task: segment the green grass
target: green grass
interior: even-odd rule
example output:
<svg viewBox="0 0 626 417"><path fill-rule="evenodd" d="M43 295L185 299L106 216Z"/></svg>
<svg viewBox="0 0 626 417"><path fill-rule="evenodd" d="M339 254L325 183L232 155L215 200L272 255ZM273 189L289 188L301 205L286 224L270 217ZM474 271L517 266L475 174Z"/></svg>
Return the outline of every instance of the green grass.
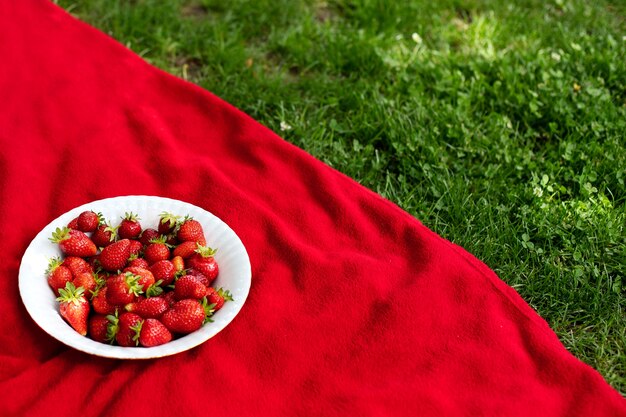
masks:
<svg viewBox="0 0 626 417"><path fill-rule="evenodd" d="M163 1L59 0L63 7L124 43L149 62L212 91L310 153L401 206L439 234L463 246L487 263L548 321L570 351L595 368L622 394L626 393L626 208L626 7L621 1L523 0L513 2L481 0L408 1L362 0L307 1L291 0L224 1L218 0Z"/></svg>

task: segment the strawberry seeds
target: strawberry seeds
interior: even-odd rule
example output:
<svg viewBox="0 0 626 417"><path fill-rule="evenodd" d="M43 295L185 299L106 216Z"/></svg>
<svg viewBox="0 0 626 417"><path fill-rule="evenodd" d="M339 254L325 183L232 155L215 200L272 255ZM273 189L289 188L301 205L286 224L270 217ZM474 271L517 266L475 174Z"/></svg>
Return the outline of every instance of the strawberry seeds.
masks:
<svg viewBox="0 0 626 417"><path fill-rule="evenodd" d="M201 224L188 216L182 217L163 212L155 228L143 229L136 214L127 212L119 225L114 227L99 213L85 211L63 228L57 228L49 240L58 244L64 256L52 258L46 271L47 282L58 298L60 314L77 332L99 342L129 347L141 346L146 347L158 346L199 329L206 323L212 321L211 316L232 298L229 291L210 286L220 272L214 257L216 250L208 247Z"/></svg>

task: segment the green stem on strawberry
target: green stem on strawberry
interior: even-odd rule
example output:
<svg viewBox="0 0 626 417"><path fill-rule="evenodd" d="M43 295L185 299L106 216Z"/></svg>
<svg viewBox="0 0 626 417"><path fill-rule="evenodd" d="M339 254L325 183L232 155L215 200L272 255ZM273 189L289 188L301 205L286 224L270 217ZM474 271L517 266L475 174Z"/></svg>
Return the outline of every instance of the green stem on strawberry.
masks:
<svg viewBox="0 0 626 417"><path fill-rule="evenodd" d="M47 275L51 274L57 267L61 265L63 261L62 261L60 257L56 256L58 257L53 257L49 259L48 265L46 270L45 273Z"/></svg>
<svg viewBox="0 0 626 417"><path fill-rule="evenodd" d="M76 305L80 303L81 296L83 298L85 289L81 286L77 287L71 282L68 282L64 288L59 289L59 296L56 300L60 302L70 302Z"/></svg>
<svg viewBox="0 0 626 417"><path fill-rule="evenodd" d="M126 272L124 275L126 284L128 285L128 294L133 293L136 297L144 293L142 284L138 284L141 277L130 272Z"/></svg>
<svg viewBox="0 0 626 417"><path fill-rule="evenodd" d="M118 311L116 308L114 315L108 315L105 317L109 320L109 324L107 327L107 331L106 340L112 345L114 344L117 333L119 329L119 318Z"/></svg>
<svg viewBox="0 0 626 417"><path fill-rule="evenodd" d="M163 282L164 281L160 279L150 286L145 292L146 297L148 298L157 296L161 295L164 291L162 287L160 286Z"/></svg>
<svg viewBox="0 0 626 417"><path fill-rule="evenodd" d="M225 290L221 287L216 290L219 295L226 301L233 301L233 299L232 295L229 290Z"/></svg>
<svg viewBox="0 0 626 417"><path fill-rule="evenodd" d="M139 346L139 342L141 331L144 321L145 320L141 320L135 325L130 327L130 328L133 332L132 340L135 342L136 346Z"/></svg>
<svg viewBox="0 0 626 417"><path fill-rule="evenodd" d="M214 309L217 303L213 303L209 304L207 298L203 297L201 301L202 308L204 309L205 317L203 323L204 324L205 324L209 322L214 322L211 318L215 311Z"/></svg>
<svg viewBox="0 0 626 417"><path fill-rule="evenodd" d="M198 245L198 248L194 251L199 254L204 258L210 257L214 256L218 249L214 249L207 246Z"/></svg>

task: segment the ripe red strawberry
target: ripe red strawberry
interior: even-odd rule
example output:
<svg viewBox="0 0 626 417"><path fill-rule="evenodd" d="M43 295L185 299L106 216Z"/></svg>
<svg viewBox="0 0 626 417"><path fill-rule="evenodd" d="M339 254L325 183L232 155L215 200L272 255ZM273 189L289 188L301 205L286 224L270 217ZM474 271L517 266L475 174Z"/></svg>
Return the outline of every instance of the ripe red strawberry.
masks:
<svg viewBox="0 0 626 417"><path fill-rule="evenodd" d="M74 278L72 282L77 288L80 287L84 288L86 295L95 290L97 284L93 274L90 272L83 272Z"/></svg>
<svg viewBox="0 0 626 417"><path fill-rule="evenodd" d="M60 302L59 310L60 314L71 326L71 327L84 337L87 333L87 322L90 309L89 303L84 295L84 289L81 287L77 288L70 282L68 282L65 288L59 289L59 296L56 300Z"/></svg>
<svg viewBox="0 0 626 417"><path fill-rule="evenodd" d="M87 272L92 272L93 270L89 263L83 259L79 257L72 256L68 256L63 260L62 265L68 267L72 273L74 277L78 276L80 273Z"/></svg>
<svg viewBox="0 0 626 417"><path fill-rule="evenodd" d="M192 277L207 287L211 286L210 285L210 282L208 278L202 273L194 268L189 268L191 269L186 270L186 275Z"/></svg>
<svg viewBox="0 0 626 417"><path fill-rule="evenodd" d="M168 329L158 320L153 318L146 318L141 326L139 337L140 344L145 347L151 347L161 345L167 343L172 340L172 335Z"/></svg>
<svg viewBox="0 0 626 417"><path fill-rule="evenodd" d="M173 263L168 260L161 260L154 263L150 268L155 280L162 280L162 286L166 286L172 283L173 280L176 273L176 270Z"/></svg>
<svg viewBox="0 0 626 417"><path fill-rule="evenodd" d="M109 303L107 299L107 294L108 288L105 286L95 291L91 301L93 309L96 313L102 314L106 315L115 313L116 309L117 309L116 305Z"/></svg>
<svg viewBox="0 0 626 417"><path fill-rule="evenodd" d="M95 270L99 269L100 265L99 264L99 254L98 253L97 255L90 257L84 259L90 267L92 271Z"/></svg>
<svg viewBox="0 0 626 417"><path fill-rule="evenodd" d="M218 265L213 256L217 251L205 246L201 246L196 250L196 254L187 260L187 266L197 270L207 277L210 283L216 278L219 272Z"/></svg>
<svg viewBox="0 0 626 417"><path fill-rule="evenodd" d="M92 239L96 246L102 248L107 246L117 240L117 227L111 227L108 223L104 222L97 227L92 236Z"/></svg>
<svg viewBox="0 0 626 417"><path fill-rule="evenodd" d="M187 334L199 329L202 325L205 319L205 312L199 300L189 299L178 301L167 311L163 315L161 319L162 322L171 332L183 334Z"/></svg>
<svg viewBox="0 0 626 417"><path fill-rule="evenodd" d="M69 222L67 226L68 228L78 230L78 217L76 217Z"/></svg>
<svg viewBox="0 0 626 417"><path fill-rule="evenodd" d="M217 311L223 307L225 301L232 301L233 299L230 291L220 288L216 290L212 287L208 287L206 298L209 304L215 304L212 310Z"/></svg>
<svg viewBox="0 0 626 417"><path fill-rule="evenodd" d="M120 315L118 323L118 330L115 339L120 346L129 347L138 345L139 341L139 334L143 320L141 317L133 313L126 312Z"/></svg>
<svg viewBox="0 0 626 417"><path fill-rule="evenodd" d="M135 275L140 277L137 283L142 286L143 291L145 294L149 287L155 283L155 278L150 270L136 267L126 267L123 272L129 272Z"/></svg>
<svg viewBox="0 0 626 417"><path fill-rule="evenodd" d="M88 335L94 340L103 343L113 343L118 329L118 318L111 315L95 314L89 319L88 328Z"/></svg>
<svg viewBox="0 0 626 417"><path fill-rule="evenodd" d="M196 251L200 245L194 241L186 241L178 245L173 251L173 256L179 256L184 259L188 259L196 253Z"/></svg>
<svg viewBox="0 0 626 417"><path fill-rule="evenodd" d="M83 232L94 232L97 228L100 222L100 216L92 211L85 211L80 214L77 219L77 229Z"/></svg>
<svg viewBox="0 0 626 417"><path fill-rule="evenodd" d="M149 245L151 240L159 238L160 236L159 232L157 230L150 228L148 228L143 231L139 240L145 246Z"/></svg>
<svg viewBox="0 0 626 417"><path fill-rule="evenodd" d="M122 270L127 263L130 253L130 242L128 239L124 239L106 246L99 255L99 261L103 269L110 271Z"/></svg>
<svg viewBox="0 0 626 417"><path fill-rule="evenodd" d="M170 251L164 242L165 242L165 238L163 236L152 240L150 244L145 248L144 253L144 257L149 264L151 265L161 260L166 260L170 258Z"/></svg>
<svg viewBox="0 0 626 417"><path fill-rule="evenodd" d="M170 308L168 301L161 297L153 297L149 298L141 298L137 301L133 303L130 303L125 306L126 311L134 313L139 315L144 318L158 318L162 316L162 314Z"/></svg>
<svg viewBox="0 0 626 417"><path fill-rule="evenodd" d="M87 235L80 231L65 227L63 228L57 228L50 239L54 243L58 243L60 248L63 253L69 256L87 257L95 255L97 252L97 247Z"/></svg>
<svg viewBox="0 0 626 417"><path fill-rule="evenodd" d="M177 300L175 299L175 295L173 291L169 291L169 292L164 293L160 298L164 299L168 304L169 307L173 306Z"/></svg>
<svg viewBox="0 0 626 417"><path fill-rule="evenodd" d="M180 217L167 212L162 212L160 215L160 220L158 226L158 232L164 235L169 234L175 231L177 225L180 219Z"/></svg>
<svg viewBox="0 0 626 417"><path fill-rule="evenodd" d="M177 234L178 240L182 242L190 241L195 242L205 239L203 230L202 226L198 221L191 218L186 218L181 224Z"/></svg>
<svg viewBox="0 0 626 417"><path fill-rule="evenodd" d="M179 272L185 269L185 266L183 258L179 256L174 256L171 260L176 272Z"/></svg>
<svg viewBox="0 0 626 417"><path fill-rule="evenodd" d="M88 325L88 333L90 338L101 343L106 343L107 333L109 321L105 315L96 314L89 318Z"/></svg>
<svg viewBox="0 0 626 417"><path fill-rule="evenodd" d="M142 227L138 221L140 218L135 214L131 212L129 213L127 212L121 222L118 228L118 234L121 239L133 239L138 238L142 231Z"/></svg>
<svg viewBox="0 0 626 417"><path fill-rule="evenodd" d="M106 298L109 303L117 306L120 305L125 305L135 301L137 296L143 293L142 287L138 282L141 277L128 272L108 279L106 285L107 289Z"/></svg>
<svg viewBox="0 0 626 417"><path fill-rule="evenodd" d="M149 266L147 261L143 258L138 258L132 259L132 255L131 254L130 260L128 264L128 267L137 267L145 269L149 269Z"/></svg>
<svg viewBox="0 0 626 417"><path fill-rule="evenodd" d="M174 290L175 294L175 298L178 300L189 299L200 299L206 296L207 292L207 287L200 282L193 276L183 276L176 281Z"/></svg>
<svg viewBox="0 0 626 417"><path fill-rule="evenodd" d="M121 274L113 274L115 273L111 274L105 278L105 286L107 286L116 279Z"/></svg>
<svg viewBox="0 0 626 417"><path fill-rule="evenodd" d="M143 246L141 242L137 240L132 240L131 238L130 243L130 254L133 255L139 256L139 255L143 248Z"/></svg>
<svg viewBox="0 0 626 417"><path fill-rule="evenodd" d="M65 266L62 265L60 258L56 257L51 259L50 260L46 272L48 285L53 289L54 293L58 296L59 294L58 290L65 287L67 283L71 281L73 277L71 270Z"/></svg>

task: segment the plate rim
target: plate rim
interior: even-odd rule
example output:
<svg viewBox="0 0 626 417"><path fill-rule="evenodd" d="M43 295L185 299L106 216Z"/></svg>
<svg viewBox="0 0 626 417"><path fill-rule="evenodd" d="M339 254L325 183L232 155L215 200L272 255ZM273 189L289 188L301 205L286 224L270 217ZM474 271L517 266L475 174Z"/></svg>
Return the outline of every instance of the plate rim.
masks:
<svg viewBox="0 0 626 417"><path fill-rule="evenodd" d="M128 359L132 360L151 359L174 355L194 348L214 337L231 323L238 316L248 297L251 287L251 267L250 258L246 248L238 234L224 221L213 213L202 207L185 201L162 196L137 194L110 197L94 200L72 208L59 215L43 227L32 239L23 253L20 262L18 273L18 288L21 300L30 317L45 333L67 346L91 355L116 359ZM107 347L101 351L94 351L82 345L74 345L56 335L54 331L48 328L38 320L38 314L25 296L26 285L25 270L25 258L33 251L35 246L50 237L43 233L49 228L53 230L67 224L59 224L60 220L74 212L80 213L97 205L106 204L117 201L128 201L129 199L138 201L153 200L157 202L188 206L192 207L208 215L210 220L219 224L235 239L236 246L240 246L241 254L244 261L243 270L245 285L242 299L237 305L231 316L215 332L204 337L193 337L185 343L176 344L176 342L194 334L195 332L163 345L149 348L141 347L125 347L102 344L85 337L88 341ZM42 272L42 278L46 275Z"/></svg>

